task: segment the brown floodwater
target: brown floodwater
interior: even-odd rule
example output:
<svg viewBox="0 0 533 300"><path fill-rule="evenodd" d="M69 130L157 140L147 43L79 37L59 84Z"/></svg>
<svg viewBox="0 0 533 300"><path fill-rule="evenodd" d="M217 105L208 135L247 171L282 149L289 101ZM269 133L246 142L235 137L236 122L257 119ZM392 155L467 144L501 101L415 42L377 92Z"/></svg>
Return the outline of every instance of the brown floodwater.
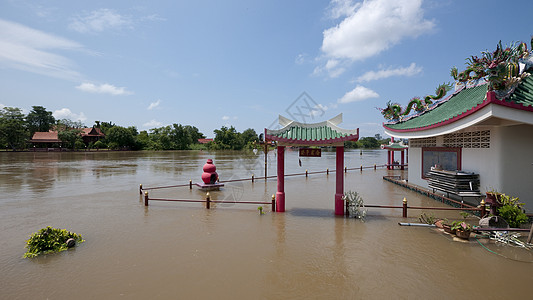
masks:
<svg viewBox="0 0 533 300"><path fill-rule="evenodd" d="M199 181L206 158L213 159L222 180L263 176L264 156L240 152L173 151L164 152L0 153L0 299L7 299L215 299L389 299L510 299L530 296L533 279L533 256L528 251L495 244L483 239L460 242L434 228L398 226L398 222L416 222L421 211L409 211L410 218L404 220L399 209L369 209L365 221L334 216L335 175L318 174L285 178L286 213L272 213L266 204L265 215L259 215L256 204L239 204L239 201L269 201L276 190L276 179L228 183L222 190L211 192L212 198L226 202L214 204L209 211L199 203L151 202L146 208L139 197L139 184L148 187L173 185ZM383 175L405 175L400 170L369 169L364 171L352 170L345 174L345 189L359 192L367 204L400 205L405 196L412 206L444 206L438 202L383 180ZM68 251L23 260L25 242L30 234L48 225L80 233L87 241ZM321 171L335 168L335 152L323 151L321 158L302 158L299 166L297 152L286 152L286 173ZM345 161L348 168L384 164L387 154L381 150L357 151L346 152ZM206 195L195 187L150 190L150 198L201 199ZM275 153L269 153L268 175L276 175ZM461 218L458 212L434 212L438 217Z"/></svg>

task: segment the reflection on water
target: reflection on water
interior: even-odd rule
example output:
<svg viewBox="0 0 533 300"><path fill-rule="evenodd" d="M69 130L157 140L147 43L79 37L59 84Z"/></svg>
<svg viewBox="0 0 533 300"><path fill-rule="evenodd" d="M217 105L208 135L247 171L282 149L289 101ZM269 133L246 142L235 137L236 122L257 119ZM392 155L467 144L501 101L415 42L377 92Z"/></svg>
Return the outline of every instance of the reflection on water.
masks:
<svg viewBox="0 0 533 300"><path fill-rule="evenodd" d="M397 209L372 209L364 221L334 217L335 174L286 177L286 213L270 213L270 205L263 205L267 214L259 216L256 205L243 205L240 201L269 201L276 190L276 179L228 183L222 190L210 192L213 200L226 200L207 211L200 203L153 202L146 208L138 195L138 186L166 186L200 181L203 165L208 158L213 159L222 180L264 175L264 155L250 152L164 151L158 152L4 153L0 153L0 220L2 231L0 265L1 299L61 299L73 296L84 299L128 297L132 299L173 298L250 298L254 299L317 298L459 298L513 298L526 295L531 277L530 264L503 258L487 250L518 260L533 260L530 253L481 241L487 249L476 241L458 242L434 229L397 226L402 212ZM413 206L442 206L432 200L382 180L382 176L403 171L369 170L352 170L345 174L345 189L358 191L368 204L399 205L405 196ZM83 235L87 242L72 250L31 260L21 259L28 235L47 225L69 229ZM335 169L335 152L324 150L321 158L302 158L300 167L297 152L289 150L286 155L286 173ZM361 156L359 150L346 152L345 164L350 168L385 163L385 151L364 151ZM201 199L206 196L201 190L185 188L150 190L151 198ZM276 175L276 153L271 151L268 158L268 175ZM488 292L482 282L494 280L499 286ZM459 218L458 212L438 212L439 217ZM411 221L416 221L417 213L409 211Z"/></svg>

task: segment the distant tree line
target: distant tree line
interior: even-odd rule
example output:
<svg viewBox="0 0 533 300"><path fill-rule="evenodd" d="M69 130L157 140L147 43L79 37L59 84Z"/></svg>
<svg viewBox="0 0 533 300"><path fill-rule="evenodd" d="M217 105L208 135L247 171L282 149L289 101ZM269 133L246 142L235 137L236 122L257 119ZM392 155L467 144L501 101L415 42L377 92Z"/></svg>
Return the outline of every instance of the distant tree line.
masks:
<svg viewBox="0 0 533 300"><path fill-rule="evenodd" d="M85 145L81 136L82 128L86 127L82 122L65 119L56 120L50 111L41 106L32 106L32 110L25 116L20 108L6 107L0 109L0 148L16 150L28 148L31 137L37 132L47 132L51 130L57 131L61 146L71 149L87 149L167 150L209 149L218 150L235 150L250 149L258 147L258 142L262 140L262 134L258 135L255 130L250 128L239 133L233 126L224 126L213 131L215 135L214 140L206 144L200 144L198 140L207 138L194 126L188 125L174 124L139 132L135 126L123 127L110 122L96 121L93 127L98 128L105 134L105 138ZM350 141L345 143L346 148L364 148L368 149L379 148L381 144L387 144L389 140L377 134L373 137L364 137L355 142Z"/></svg>
<svg viewBox="0 0 533 300"><path fill-rule="evenodd" d="M345 147L348 148L356 148L373 149L378 148L383 144L388 144L390 140L390 138L384 138L379 134L377 134L373 137L363 137L359 139L359 140L355 142L351 141L345 142Z"/></svg>
<svg viewBox="0 0 533 300"><path fill-rule="evenodd" d="M253 147L254 143L258 141L259 137L254 129L247 129L241 133L232 126L214 130L215 136L214 141L201 145L198 140L207 138L197 127L189 125L174 124L139 132L135 126L123 127L110 122L96 121L93 127L98 128L105 134L105 138L85 145L81 137L82 128L86 127L83 123L66 119L56 120L50 111L41 106L33 106L31 111L25 116L20 108L6 107L0 109L0 148L5 149L19 150L28 148L31 137L37 132L47 132L51 130L57 131L61 146L72 149L106 149L151 150L166 150L209 149L224 149L239 150Z"/></svg>

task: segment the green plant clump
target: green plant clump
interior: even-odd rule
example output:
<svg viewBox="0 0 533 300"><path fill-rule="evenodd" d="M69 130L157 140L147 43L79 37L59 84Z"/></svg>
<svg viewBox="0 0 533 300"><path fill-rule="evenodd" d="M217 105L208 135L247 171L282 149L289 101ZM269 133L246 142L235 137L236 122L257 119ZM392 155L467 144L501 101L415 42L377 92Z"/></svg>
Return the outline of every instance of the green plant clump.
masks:
<svg viewBox="0 0 533 300"><path fill-rule="evenodd" d="M422 223L432 225L433 223L434 225L437 220L436 217L432 214L426 214L425 212L420 215L419 220Z"/></svg>
<svg viewBox="0 0 533 300"><path fill-rule="evenodd" d="M67 240L72 239L77 243L81 243L85 241L82 236L63 229L53 228L49 226L43 228L37 232L32 234L28 240L26 245L27 251L22 258L30 258L35 257L41 254L45 254L59 252L63 251L68 249Z"/></svg>
<svg viewBox="0 0 533 300"><path fill-rule="evenodd" d="M472 229L473 229L471 225L463 221L453 221L451 225L451 230L457 230L468 231L472 231Z"/></svg>
<svg viewBox="0 0 533 300"><path fill-rule="evenodd" d="M501 217L506 220L511 228L519 228L521 224L528 223L528 218L521 207L525 204L519 202L519 198L509 196L501 193L500 200L502 206L498 208L498 212Z"/></svg>

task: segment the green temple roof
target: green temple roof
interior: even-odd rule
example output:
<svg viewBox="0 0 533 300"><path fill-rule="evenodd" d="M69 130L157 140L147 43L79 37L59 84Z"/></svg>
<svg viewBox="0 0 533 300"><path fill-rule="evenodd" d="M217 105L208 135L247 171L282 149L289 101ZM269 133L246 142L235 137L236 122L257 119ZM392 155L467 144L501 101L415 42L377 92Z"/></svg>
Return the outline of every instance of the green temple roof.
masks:
<svg viewBox="0 0 533 300"><path fill-rule="evenodd" d="M276 130L265 129L265 136L267 140L276 141L287 144L292 144L313 145L317 146L326 145L330 145L350 140L355 141L358 139L358 129L350 130L342 129L336 126L338 124L342 121L342 113L334 118L323 122L310 124L297 122L280 116L280 123L283 127L282 129Z"/></svg>
<svg viewBox="0 0 533 300"><path fill-rule="evenodd" d="M487 83L473 87L465 88L448 97L433 108L419 115L416 115L405 120L394 123L386 123L383 125L386 129L399 132L406 131L417 131L442 126L456 121L473 113L483 107L489 104L498 104L508 106L517 109L530 110L533 106L533 76L525 77L511 95L502 100L487 100Z"/></svg>

